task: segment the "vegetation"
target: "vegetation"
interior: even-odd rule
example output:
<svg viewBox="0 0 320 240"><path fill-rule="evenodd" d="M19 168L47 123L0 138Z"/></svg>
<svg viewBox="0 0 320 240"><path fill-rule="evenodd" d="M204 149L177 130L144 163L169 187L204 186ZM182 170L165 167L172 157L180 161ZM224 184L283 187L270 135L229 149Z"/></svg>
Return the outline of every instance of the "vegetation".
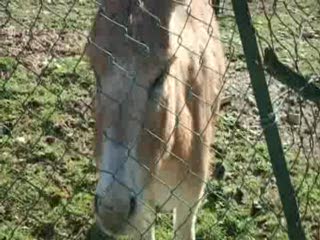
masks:
<svg viewBox="0 0 320 240"><path fill-rule="evenodd" d="M90 26L95 9L94 0L24 0L5 0L0 6L0 40L3 46L0 52L0 239L85 239L93 222L92 207L92 196L95 186L95 169L92 157L92 143L94 121L90 115L95 86L94 78L82 53L84 37ZM207 187L208 196L198 219L197 230L197 239L287 239L285 222L266 148L257 119L257 112L250 88L246 93L249 83L240 42L231 14L231 7L227 3L225 12L220 16L222 36L230 64L227 92L232 98L231 103L224 109L218 125L217 137L213 146L216 157L214 161L217 167ZM280 60L308 77L320 72L320 20L319 3L313 0L289 1L278 2L276 13L272 15L273 4L266 2L266 14L261 3L251 3L254 21L262 47L270 45L276 50ZM301 124L294 127L281 118L281 129L288 163L297 192L301 212L308 239L320 240L320 172L318 142L314 143L314 148L308 149L304 140L313 138L313 131L319 134L319 109L310 104L301 105L295 102L293 107L295 112L303 110ZM171 239L171 217L161 213L158 220L156 235L160 239ZM278 98L279 90L270 86L271 95ZM291 105L290 98L283 106ZM311 130L305 124L308 119ZM297 140L297 134L304 139ZM266 16L271 18L269 23Z"/></svg>

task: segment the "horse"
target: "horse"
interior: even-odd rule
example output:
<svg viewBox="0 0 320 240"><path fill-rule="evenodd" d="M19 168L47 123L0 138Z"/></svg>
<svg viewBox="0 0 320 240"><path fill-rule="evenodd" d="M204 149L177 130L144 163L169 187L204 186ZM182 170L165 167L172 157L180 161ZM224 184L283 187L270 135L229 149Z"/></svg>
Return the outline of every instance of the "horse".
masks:
<svg viewBox="0 0 320 240"><path fill-rule="evenodd" d="M218 22L211 2L207 0L99 0L99 7L89 34L86 53L96 79L96 88L94 112L95 122L95 155L98 181L94 199L94 211L97 224L102 231L112 236L127 235L133 239L155 239L155 223L158 212L173 212L173 239L195 240L195 225L198 211L205 196L206 183L210 177L213 155L210 150L210 145L214 140L216 125L220 108L220 101L223 90L223 81L226 69L224 50L220 39Z"/></svg>

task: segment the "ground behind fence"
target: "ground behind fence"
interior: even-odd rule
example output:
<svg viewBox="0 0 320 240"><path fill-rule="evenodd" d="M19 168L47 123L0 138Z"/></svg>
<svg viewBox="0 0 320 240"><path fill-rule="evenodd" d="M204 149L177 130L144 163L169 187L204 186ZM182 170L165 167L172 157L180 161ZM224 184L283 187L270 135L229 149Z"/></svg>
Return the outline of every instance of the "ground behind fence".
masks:
<svg viewBox="0 0 320 240"><path fill-rule="evenodd" d="M96 3L88 0L49 1L32 1L6 0L0 3L0 145L0 239L84 239L93 223L92 206L95 183L95 169L92 152L94 122L91 115L95 86L94 78L83 55L83 49L90 24L96 9ZM231 3L221 0L219 18L223 41L228 59L227 84L216 140L211 147L216 156L213 178L207 185L207 199L200 213L197 228L198 239L288 239L287 228L257 110ZM319 156L320 145L319 104L305 99L266 72L268 86L284 149L285 155L298 202L302 224L308 239L320 240L320 173ZM257 1L249 3L261 53L268 47L274 51L281 62L313 84L319 87L320 57L320 4L317 0L297 1ZM156 236L160 239L172 239L170 215L160 214L157 220Z"/></svg>

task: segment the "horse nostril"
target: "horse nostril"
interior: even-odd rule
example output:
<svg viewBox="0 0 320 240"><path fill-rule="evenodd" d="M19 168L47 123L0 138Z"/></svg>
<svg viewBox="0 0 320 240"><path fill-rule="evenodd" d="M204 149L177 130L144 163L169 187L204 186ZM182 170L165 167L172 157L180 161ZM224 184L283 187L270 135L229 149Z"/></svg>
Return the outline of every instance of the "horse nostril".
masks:
<svg viewBox="0 0 320 240"><path fill-rule="evenodd" d="M131 216L134 212L136 208L136 203L137 205L136 200L136 199L133 195L130 199L130 203L129 216Z"/></svg>

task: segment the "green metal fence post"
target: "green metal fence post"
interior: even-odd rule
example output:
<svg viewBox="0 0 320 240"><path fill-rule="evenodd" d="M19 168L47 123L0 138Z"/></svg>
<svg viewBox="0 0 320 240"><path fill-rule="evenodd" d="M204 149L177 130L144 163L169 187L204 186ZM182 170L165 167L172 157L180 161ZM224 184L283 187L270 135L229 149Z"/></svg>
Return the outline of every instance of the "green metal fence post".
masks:
<svg viewBox="0 0 320 240"><path fill-rule="evenodd" d="M288 235L291 240L302 240L306 239L300 218L299 211L295 195L294 189L291 182L289 172L287 167L280 137L273 110L265 77L261 59L258 48L256 37L249 10L247 0L232 0L233 7L246 59L248 69L255 97L259 111L261 122L263 128L274 173L288 227Z"/></svg>

